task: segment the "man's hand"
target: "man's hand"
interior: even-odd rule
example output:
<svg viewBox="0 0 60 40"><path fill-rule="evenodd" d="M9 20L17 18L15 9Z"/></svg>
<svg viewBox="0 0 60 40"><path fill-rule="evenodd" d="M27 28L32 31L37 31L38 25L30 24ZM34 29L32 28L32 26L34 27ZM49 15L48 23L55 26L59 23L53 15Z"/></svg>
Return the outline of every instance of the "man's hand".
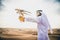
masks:
<svg viewBox="0 0 60 40"><path fill-rule="evenodd" d="M53 34L53 30L50 30L50 33Z"/></svg>

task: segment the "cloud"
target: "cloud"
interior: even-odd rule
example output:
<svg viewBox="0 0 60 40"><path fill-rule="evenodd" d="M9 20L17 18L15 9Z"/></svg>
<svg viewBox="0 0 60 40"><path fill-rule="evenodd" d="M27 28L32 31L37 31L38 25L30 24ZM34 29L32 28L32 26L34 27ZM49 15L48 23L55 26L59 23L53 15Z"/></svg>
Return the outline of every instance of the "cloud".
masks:
<svg viewBox="0 0 60 40"><path fill-rule="evenodd" d="M43 0L47 2L59 3L60 3L60 0Z"/></svg>
<svg viewBox="0 0 60 40"><path fill-rule="evenodd" d="M55 2L60 3L60 0L55 0Z"/></svg>
<svg viewBox="0 0 60 40"><path fill-rule="evenodd" d="M3 26L15 26L13 27L17 26L20 27L21 25L19 20L18 19L18 15L16 14L14 9L17 8L21 8L25 10L27 10L33 13L36 13L34 12L38 9L42 9L44 12L45 13L47 14L48 18L51 23L52 27L59 27L60 21L59 22L60 18L59 20L60 17L58 15L59 12L58 11L60 10L58 6L58 3L53 3L56 1L52 0L47 0L49 1L45 0L47 1L41 0L26 0L28 1L24 0L6 0L8 1L4 0L6 1L2 1L2 5L6 6L5 7L5 11L4 9L2 13L0 13L1 17L0 15L1 19L0 17L1 21L0 20L1 23L0 24ZM33 25L31 25L29 23L28 27L29 25L31 26ZM25 23L24 25L26 25ZM34 24L34 26L35 26L35 25Z"/></svg>
<svg viewBox="0 0 60 40"><path fill-rule="evenodd" d="M60 15L60 7L59 6L60 5L60 0L44 0L44 2L49 3L49 5L51 4L52 5L52 4L56 6L54 6L55 12L57 14ZM53 7L53 6L52 6ZM53 8L52 9L53 9Z"/></svg>
<svg viewBox="0 0 60 40"><path fill-rule="evenodd" d="M4 3L4 0L0 0L0 12L2 10L4 6L3 1Z"/></svg>

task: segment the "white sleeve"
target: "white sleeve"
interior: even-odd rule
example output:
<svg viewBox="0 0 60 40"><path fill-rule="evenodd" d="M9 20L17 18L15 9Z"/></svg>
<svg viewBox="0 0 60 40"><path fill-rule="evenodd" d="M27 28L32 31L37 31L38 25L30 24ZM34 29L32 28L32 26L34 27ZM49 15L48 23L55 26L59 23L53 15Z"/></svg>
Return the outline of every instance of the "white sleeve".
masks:
<svg viewBox="0 0 60 40"><path fill-rule="evenodd" d="M52 28L47 18L46 24L47 24L49 29L51 33L53 33Z"/></svg>
<svg viewBox="0 0 60 40"><path fill-rule="evenodd" d="M38 17L34 17L26 16L25 19L27 21L34 22L38 23L36 22L39 22Z"/></svg>
<svg viewBox="0 0 60 40"><path fill-rule="evenodd" d="M48 20L46 15L43 15L41 21L44 26L47 26L50 31L51 33L52 31L52 29L50 24Z"/></svg>

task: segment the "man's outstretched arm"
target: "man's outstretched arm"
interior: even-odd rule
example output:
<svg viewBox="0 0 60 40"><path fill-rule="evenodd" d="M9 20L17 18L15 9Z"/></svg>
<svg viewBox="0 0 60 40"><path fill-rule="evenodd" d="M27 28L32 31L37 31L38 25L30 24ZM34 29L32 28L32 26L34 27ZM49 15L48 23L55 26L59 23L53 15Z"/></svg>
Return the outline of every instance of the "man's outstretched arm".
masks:
<svg viewBox="0 0 60 40"><path fill-rule="evenodd" d="M32 17L30 16L26 17L27 16L24 17L26 21L33 22L37 22L35 23L39 22L38 17Z"/></svg>

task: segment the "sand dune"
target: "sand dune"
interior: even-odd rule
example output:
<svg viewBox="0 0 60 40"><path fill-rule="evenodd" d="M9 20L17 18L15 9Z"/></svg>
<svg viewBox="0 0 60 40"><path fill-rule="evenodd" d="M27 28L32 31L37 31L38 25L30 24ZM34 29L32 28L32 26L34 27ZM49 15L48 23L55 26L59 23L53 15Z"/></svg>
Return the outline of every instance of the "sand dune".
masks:
<svg viewBox="0 0 60 40"><path fill-rule="evenodd" d="M5 40L5 39L10 40L37 40L37 30L33 29L23 29L11 28L0 28L0 38L1 36L0 40L2 38ZM55 32L52 34L51 35L49 31L49 36L52 36L50 37L51 39L52 40L52 39L57 40L56 38L55 39L51 37L57 37L58 37L60 38L60 37L59 34L60 36L60 31L59 33L60 30L55 30L57 29L52 30Z"/></svg>
<svg viewBox="0 0 60 40"><path fill-rule="evenodd" d="M22 40L29 40L27 39L32 40L37 40L37 34L36 36L37 32L35 32L32 30L20 29L15 29L9 28L7 29L6 27L5 29L1 29L0 32L0 36L3 38L12 38L10 39L14 38ZM2 31L2 32L1 33L1 31Z"/></svg>

